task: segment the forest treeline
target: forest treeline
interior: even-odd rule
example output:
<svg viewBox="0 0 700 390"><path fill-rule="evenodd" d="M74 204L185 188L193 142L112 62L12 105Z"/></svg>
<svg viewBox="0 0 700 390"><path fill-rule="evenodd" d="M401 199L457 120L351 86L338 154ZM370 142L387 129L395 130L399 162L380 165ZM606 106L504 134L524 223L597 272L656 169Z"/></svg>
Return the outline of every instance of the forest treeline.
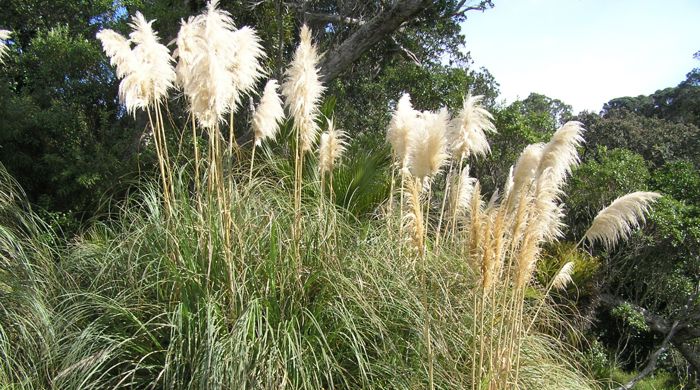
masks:
<svg viewBox="0 0 700 390"><path fill-rule="evenodd" d="M109 28L128 36L130 17L140 10L172 51L181 21L206 10L205 1L69 1L9 0L0 10L0 28L11 31L0 73L0 161L7 171L4 185L15 179L29 202L13 211L3 205L3 226L28 240L21 249L8 244L0 268L0 345L23 332L33 335L29 321L17 329L6 326L24 314L10 310L18 286L7 284L8 276L32 278L33 267L17 270L10 264L33 250L42 261L60 263L66 274L75 276L73 290L50 290L32 303L46 312L26 311L28 320L70 307L82 319L60 323L75 334L52 334L23 346L34 360L51 347L60 359L40 368L54 382L11 382L18 371L0 370L0 388L8 377L9 388L78 386L79 382L63 382L87 362L98 362L91 370L121 371L119 359L130 362L119 374L93 383L144 386L160 372L167 372L161 386L185 386L187 378L212 370L257 369L244 382L253 387L282 361L263 346L247 347L252 333L271 345L284 344L290 350L274 352L289 357L297 347L315 351L342 350L342 358L313 357L284 372L294 376L264 385L310 389L316 386L359 387L373 382L379 388L427 385L409 373L421 366L421 351L404 350L393 335L415 332L420 338L425 295L403 296L399 291L416 281L396 277L386 265L360 262L344 272L322 268L328 253L307 261L325 271L302 287L268 269L276 257L299 250L284 240L307 240L310 247L327 248L309 236L313 230L336 237L334 261L357 249L363 258L401 257L371 240L394 240L373 230L397 184L386 133L400 97L408 92L415 110L460 109L467 94L484 96L481 104L490 111L497 133L489 134L490 154L468 157L469 175L478 179L486 201L500 189L526 145L548 141L568 121L581 122L585 141L577 148L581 160L562 189L566 228L561 239L544 245L532 285L544 287L568 261L575 261L568 287L561 289L534 288L522 294L532 304L547 300L547 322L532 343L562 342L579 363L576 368L603 389L631 382L638 373L657 377L640 382L670 388L697 388L700 372L700 66L690 70L683 82L646 96L614 98L599 111L574 113L566 102L536 93L516 102L500 103L498 81L485 69L474 69L460 25L474 12L487 12L493 2L404 0L393 4L377 1L220 1L220 7L230 12L236 26L254 26L266 55L261 62L267 77L282 80L298 45L301 25L307 23L322 56L318 66L326 88L320 108L348 137L347 153L331 180L333 212L304 232L288 236L280 230L297 227L298 207L280 210L281 221L260 242L243 238L240 256L270 256L243 279L251 285L238 297L251 305L232 322L219 316L222 307L198 301L204 290L178 291L183 307L163 303L161 295L171 294L159 276L139 282L139 274L157 270L175 278L192 276L158 268L156 254L167 255L171 243L157 237L172 226L155 220L158 206L141 191L159 182L159 155L146 111L128 112L119 99L119 79L95 35ZM661 193L639 231L612 249L592 244L583 251L577 245L600 210L620 197L638 190ZM194 142L189 132L191 118L185 93L172 93L163 106L163 129L173 167L191 165L189 153L197 143L208 144L206 131ZM254 209L273 209L287 201L271 181L261 190L245 186L231 199L247 227L240 237L253 236L263 221ZM228 156L246 177L255 136L250 124L261 94L244 97L235 116L227 118L243 153ZM548 363L555 352L534 348L523 362L523 383L535 385L537 357ZM447 387L470 381L450 374L447 365L469 359L445 355L437 363L436 380ZM196 354L202 335L248 327L229 341L207 343L206 348L220 348L210 356ZM433 273L446 275L460 261L449 250L433 258ZM187 223L207 213L189 204L176 224L180 235L192 234ZM260 282L279 279L295 298L274 300ZM274 317L300 340L276 340L283 329L251 330ZM466 298L457 294L452 306L433 315L450 325ZM242 355L256 353L246 364L205 362L233 351ZM260 167L272 177L293 171L287 160ZM438 349L458 345L459 336L436 332ZM122 273L126 279L114 288L133 289L132 293L102 293ZM369 290L386 299L364 296L355 280L371 280ZM195 184L184 181L176 191L184 204ZM128 270L131 249L150 261ZM13 222L12 212L36 214L37 222ZM460 282L446 279L432 288L458 291ZM283 139L270 143L267 155L286 152ZM92 318L106 316L121 324L119 332ZM178 250L207 258L201 247L184 246ZM168 372L176 356L184 359L182 371ZM324 378L304 371L310 367L335 373ZM338 289L326 289L323 278L338 277ZM130 224L143 227L143 236L128 234ZM103 338L110 351L101 350L90 337ZM386 322L382 315L417 317ZM189 299L204 312L187 312ZM372 344L385 336L397 345ZM445 174L434 179L447 192ZM561 374L578 388L590 386ZM298 316L299 322L283 322L285 315ZM41 275L47 286L57 275ZM347 304L331 304L347 293ZM324 224L332 225L339 233L325 232ZM354 231L343 223L364 226ZM179 321L188 325L170 332ZM42 239L29 245L33 233ZM397 361L381 354L395 352ZM86 370L80 378L94 378ZM255 89L262 92L262 77ZM74 341L61 345L61 337Z"/></svg>

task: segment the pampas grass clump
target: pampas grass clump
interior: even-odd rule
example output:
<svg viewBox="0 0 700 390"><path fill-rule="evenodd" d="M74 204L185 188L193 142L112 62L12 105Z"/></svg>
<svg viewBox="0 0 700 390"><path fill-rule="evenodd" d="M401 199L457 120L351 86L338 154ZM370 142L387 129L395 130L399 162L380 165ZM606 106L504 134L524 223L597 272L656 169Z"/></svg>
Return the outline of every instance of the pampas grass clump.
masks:
<svg viewBox="0 0 700 390"><path fill-rule="evenodd" d="M271 388L288 389L351 388L504 388L575 389L594 388L577 367L567 364L567 348L534 326L551 288L561 289L571 282L572 263L567 263L545 288L532 282L544 245L562 238L563 185L578 160L577 149L583 141L581 124L571 121L560 128L548 143L529 146L523 151L504 186L505 196L482 194L482 186L463 164L465 158L485 156L491 150L485 134L495 132L491 114L481 106L482 97L468 95L454 121L446 108L434 112L414 110L408 93L400 97L386 133L401 175L400 226L393 226L388 219L359 220L334 205L332 196L302 197L302 193L322 192L347 146L347 136L328 119L328 130L321 135L316 168L320 175L302 188L304 155L316 145L322 90L318 67L319 55L306 25L301 27L299 43L281 86L285 107L293 123L294 195L282 184L287 176L273 154L263 162L266 174L253 178L254 152L263 141L275 138L284 113L275 80L268 81L250 124L254 135L249 180L239 180L233 162L221 153L219 125L230 113L229 149L233 143L233 115L243 95L250 95L265 72L259 63L264 54L253 28L236 28L230 15L211 0L203 14L182 21L177 40L176 67L148 21L137 12L128 39L108 29L97 34L124 84L119 92L130 113L139 108L156 111L154 127L165 192L148 187L124 204L120 219L105 225L98 223L55 257L46 255L58 246L48 244L15 251L25 241L7 234L0 235L0 246L14 252L0 255L0 292L12 298L0 301L0 354L10 363L0 366L0 387L75 388ZM195 195L191 192L189 170L170 176L160 105L175 79L189 102L195 150ZM584 238L610 246L628 236L658 194L638 192L619 199L600 213ZM200 188L197 125L209 131L208 188ZM436 193L443 197L437 228L430 216L434 210L433 187L445 183ZM544 292L537 308L527 297L532 289ZM446 207L452 222L444 232L441 225ZM25 313L38 325L17 321ZM28 279L14 284L7 275ZM444 181L439 176L449 162Z"/></svg>

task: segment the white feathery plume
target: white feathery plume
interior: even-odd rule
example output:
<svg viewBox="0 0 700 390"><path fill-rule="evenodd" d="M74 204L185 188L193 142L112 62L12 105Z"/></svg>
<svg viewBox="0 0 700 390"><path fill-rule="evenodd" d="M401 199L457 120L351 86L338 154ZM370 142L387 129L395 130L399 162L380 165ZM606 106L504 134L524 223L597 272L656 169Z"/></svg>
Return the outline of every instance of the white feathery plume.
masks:
<svg viewBox="0 0 700 390"><path fill-rule="evenodd" d="M222 53L218 52L214 47L221 46L220 41L231 42L230 37L231 31L222 27L220 21L210 3L206 14L181 21L181 26L176 40L177 46L173 56L179 60L176 67L178 84L189 101L190 111L203 128L214 128L222 117L229 109L234 88L233 83L233 75L226 68L226 64L221 57ZM232 48L225 55L232 54Z"/></svg>
<svg viewBox="0 0 700 390"><path fill-rule="evenodd" d="M509 170L509 174L506 180L506 182L504 188L504 199L508 199L512 190L514 186L514 166L511 166Z"/></svg>
<svg viewBox="0 0 700 390"><path fill-rule="evenodd" d="M419 123L418 118L419 113L412 108L409 93L404 93L398 102L392 116L387 132L387 138L392 146L395 155L403 170L407 165L408 148L410 143L410 134L417 128Z"/></svg>
<svg viewBox="0 0 700 390"><path fill-rule="evenodd" d="M264 74L259 61L264 55L258 37L253 28L244 27L237 31L229 13L218 8L218 0L211 0L203 14L181 22L181 27L176 40L177 49L174 55L178 60L177 69L177 81L190 101L190 109L202 126L208 128L214 127L226 113L236 109L244 95L251 93L257 81Z"/></svg>
<svg viewBox="0 0 700 390"><path fill-rule="evenodd" d="M632 231L640 226L640 221L644 221L645 214L649 211L651 203L657 200L661 195L654 192L635 192L620 197L598 213L590 227L584 235L584 239L592 244L596 241L602 242L606 249L610 249L614 247L620 239L626 239L631 235Z"/></svg>
<svg viewBox="0 0 700 390"><path fill-rule="evenodd" d="M172 87L175 79L175 74L169 50L164 45L160 44L157 34L152 27L153 21L147 21L141 13L137 12L129 24L132 29L129 40L111 30L102 30L96 36L102 43L103 49L110 58L111 64L117 67L117 76L123 79L119 87L119 95L121 102L125 105L128 112L133 113L140 108L146 108L159 103L167 96L168 89ZM132 50L131 43L136 44Z"/></svg>
<svg viewBox="0 0 700 390"><path fill-rule="evenodd" d="M471 204L471 200L477 179L469 176L469 166L467 165L462 171L460 176L455 175L451 177L449 200L450 209L453 215L457 215L461 213L468 212Z"/></svg>
<svg viewBox="0 0 700 390"><path fill-rule="evenodd" d="M494 210L500 197L499 189L497 188L496 188L489 200L486 207L486 212L489 213Z"/></svg>
<svg viewBox="0 0 700 390"><path fill-rule="evenodd" d="M136 46L132 49L138 68L125 76L120 86L120 96L123 96L127 111L135 112L136 108L145 108L161 102L167 95L167 91L173 86L175 79L175 73L169 49L165 46L159 43L159 37L152 27L153 20L148 22L140 12L136 12L130 24L133 30L129 38Z"/></svg>
<svg viewBox="0 0 700 390"><path fill-rule="evenodd" d="M554 278L551 285L553 289L561 290L565 289L572 281L572 275L574 268L574 262L567 262L560 270Z"/></svg>
<svg viewBox="0 0 700 390"><path fill-rule="evenodd" d="M274 139L279 129L279 124L284 117L284 112L281 100L277 92L278 84L275 79L270 79L266 85L261 99L253 115L252 126L254 131L255 141L255 146L259 146L264 139Z"/></svg>
<svg viewBox="0 0 700 390"><path fill-rule="evenodd" d="M181 27L175 40L176 48L173 53L173 57L177 60L176 69L176 82L179 87L184 90L186 94L191 94L195 89L199 81L197 77L195 65L197 61L201 60L200 55L206 51L206 43L201 33L204 19L201 15L196 17L190 17L186 20L181 20Z"/></svg>
<svg viewBox="0 0 700 390"><path fill-rule="evenodd" d="M106 29L96 33L96 38L101 41L103 49L110 59L110 64L116 67L116 74L118 78L122 78L135 71L138 67L134 53L133 54L129 40L120 34L110 29Z"/></svg>
<svg viewBox="0 0 700 390"><path fill-rule="evenodd" d="M285 79L282 85L282 93L285 97L285 105L288 109L294 121L294 130L299 132L301 151L307 151L311 149L316 140L319 128L315 120L318 113L318 107L324 88L320 80L317 64L319 60L317 50L311 39L311 32L307 25L303 25L300 34L300 42L295 52L293 60L289 67L285 72Z"/></svg>
<svg viewBox="0 0 700 390"><path fill-rule="evenodd" d="M3 58L8 50L6 41L8 40L11 34L12 33L8 30L0 30L0 63L3 63Z"/></svg>
<svg viewBox="0 0 700 390"><path fill-rule="evenodd" d="M511 192L514 198L518 199L521 190L525 189L530 190L531 188L531 183L535 180L540 163L544 147L542 143L536 143L527 146L520 155L516 164L513 170L513 184Z"/></svg>
<svg viewBox="0 0 700 390"><path fill-rule="evenodd" d="M425 112L421 113L420 121L421 126L417 127L416 131L412 131L409 136L410 141L408 153L408 168L410 172L414 177L422 179L433 176L439 172L449 157L447 150L446 132L449 121L449 115L446 109L444 108L437 112Z"/></svg>
<svg viewBox="0 0 700 390"><path fill-rule="evenodd" d="M201 125L206 128L214 128L230 109L236 95L235 82L235 76L229 67L235 55L234 36L233 37L235 27L229 13L218 9L218 0L211 0L208 4L206 10L193 25L196 29L193 33L198 35L202 44L196 54L196 60L190 68L191 90L183 90L190 100L191 110Z"/></svg>
<svg viewBox="0 0 700 390"><path fill-rule="evenodd" d="M231 109L235 111L241 99L241 95L248 95L253 92L257 82L264 74L260 61L265 55L260 43L260 39L254 29L247 26L244 26L233 33L234 45L236 50L231 65L231 70L235 76L235 89L232 98Z"/></svg>
<svg viewBox="0 0 700 390"><path fill-rule="evenodd" d="M421 199L419 188L420 183L409 179L405 184L406 188L404 190L406 194L405 200L406 204L405 206L406 212L402 217L402 231L407 233L410 241L413 247L420 256L425 252L425 229Z"/></svg>
<svg viewBox="0 0 700 390"><path fill-rule="evenodd" d="M493 115L480 105L484 96L473 96L470 94L463 100L463 107L458 116L452 120L449 136L454 157L460 159L473 155L476 156L486 156L490 151L490 147L485 132L496 133L496 129L493 123Z"/></svg>
<svg viewBox="0 0 700 390"><path fill-rule="evenodd" d="M537 170L537 176L541 175L547 168L551 168L554 174L553 178L559 186L563 183L573 167L578 164L579 158L577 149L584 141L582 134L584 130L580 122L572 121L566 123L557 130L549 142L544 146L539 166Z"/></svg>
<svg viewBox="0 0 700 390"><path fill-rule="evenodd" d="M536 232L535 236L539 240L543 240L547 242L555 241L563 236L563 230L566 225L562 222L564 217L563 206L559 202L562 191L554 179L555 173L552 168L547 168L537 179L533 212L535 213L535 219L532 223Z"/></svg>
<svg viewBox="0 0 700 390"><path fill-rule="evenodd" d="M336 129L332 119L328 119L328 130L322 134L319 147L319 168L321 175L325 174L327 172L332 172L336 161L340 158L346 149L347 144L346 139L346 134L344 131Z"/></svg>

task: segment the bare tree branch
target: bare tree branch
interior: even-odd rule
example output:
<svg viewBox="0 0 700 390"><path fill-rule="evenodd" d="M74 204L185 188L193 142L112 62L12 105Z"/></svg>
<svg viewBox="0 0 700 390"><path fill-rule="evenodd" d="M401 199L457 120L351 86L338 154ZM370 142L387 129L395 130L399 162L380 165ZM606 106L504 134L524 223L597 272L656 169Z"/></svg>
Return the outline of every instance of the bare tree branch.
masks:
<svg viewBox="0 0 700 390"><path fill-rule="evenodd" d="M671 340L675 334L678 328L679 322L677 319L672 325L668 333L658 349L653 353L652 353L646 366L631 380L625 384L617 388L616 390L627 390L631 389L641 380L655 371L659 356L667 349Z"/></svg>
<svg viewBox="0 0 700 390"><path fill-rule="evenodd" d="M418 66L422 66L422 63L416 54L406 48L397 41L396 38L392 37L392 41L396 46L404 57L405 58L410 61L414 63Z"/></svg>
<svg viewBox="0 0 700 390"><path fill-rule="evenodd" d="M685 306L685 312L680 315L673 323L666 318L640 306L626 301L616 296L609 294L600 294L600 302L604 305L611 308L624 304L628 304L643 316L645 322L653 332L666 335L664 342L656 352L650 357L650 361L645 368L640 374L649 368L650 372L655 368L655 361L663 350L668 349L668 341L681 353L690 366L692 366L696 374L700 374L700 356L690 342L696 339L700 338L700 328L693 325L691 320L698 315L695 313L688 313L695 300L696 296L689 297L688 302ZM621 387L618 389L630 389L631 387ZM638 381L642 377L634 379Z"/></svg>
<svg viewBox="0 0 700 390"><path fill-rule="evenodd" d="M461 0L457 5L454 12L450 15L451 17L460 16L465 16L467 12L472 11L484 11L488 9L493 7L493 4L491 0L481 1L478 5L472 6L468 6L464 7L467 1L468 0Z"/></svg>
<svg viewBox="0 0 700 390"><path fill-rule="evenodd" d="M432 3L428 0L405 0L394 3L390 8L386 9L362 25L336 48L326 54L321 70L323 81L327 82L335 78L346 69L373 45L379 42L399 28L405 21L409 20Z"/></svg>

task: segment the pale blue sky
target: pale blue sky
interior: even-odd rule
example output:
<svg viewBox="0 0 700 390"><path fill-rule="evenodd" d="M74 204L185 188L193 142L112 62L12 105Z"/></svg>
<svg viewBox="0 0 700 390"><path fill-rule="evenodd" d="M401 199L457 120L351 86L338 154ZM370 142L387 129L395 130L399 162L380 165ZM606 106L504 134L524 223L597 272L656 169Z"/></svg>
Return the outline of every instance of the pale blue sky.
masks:
<svg viewBox="0 0 700 390"><path fill-rule="evenodd" d="M598 112L604 103L615 97L649 94L663 88L677 85L693 67L700 67L700 61L693 59L693 53L700 50L700 0L494 0L495 7L483 13L470 13L463 27L468 47L476 66L485 66L500 84L501 96L509 103L518 98L525 98L531 92L538 92L571 104L576 112L586 109Z"/></svg>

